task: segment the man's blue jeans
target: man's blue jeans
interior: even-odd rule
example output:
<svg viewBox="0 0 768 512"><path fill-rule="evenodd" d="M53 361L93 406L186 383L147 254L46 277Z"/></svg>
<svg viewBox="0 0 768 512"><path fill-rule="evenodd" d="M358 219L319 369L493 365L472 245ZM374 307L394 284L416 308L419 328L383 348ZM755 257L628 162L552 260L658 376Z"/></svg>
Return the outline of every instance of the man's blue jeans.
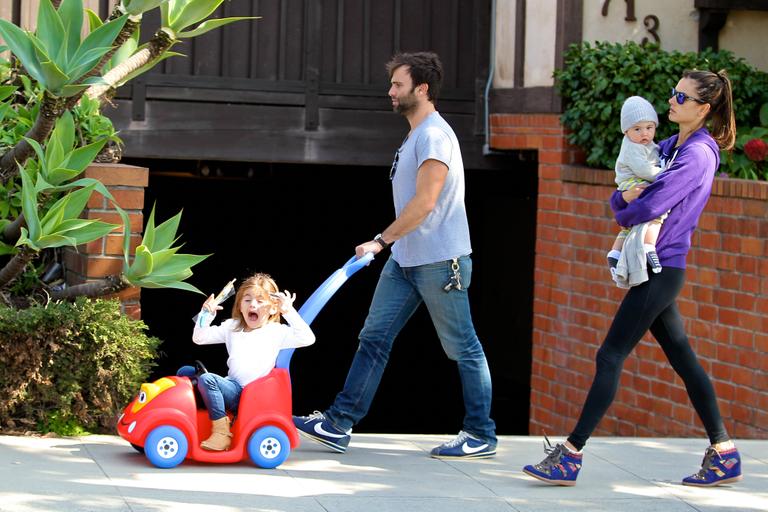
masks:
<svg viewBox="0 0 768 512"><path fill-rule="evenodd" d="M495 425L490 416L492 390L490 373L485 355L472 323L467 290L471 281L472 263L469 255L459 258L462 289L443 290L452 275L451 260L414 267L402 267L390 257L383 268L364 326L359 337L360 342L343 389L337 396L333 404L325 413L326 419L339 431L347 431L366 415L378 387L395 338L421 303L425 303L446 355L457 363L462 385L465 410L463 430L496 445Z"/></svg>
<svg viewBox="0 0 768 512"><path fill-rule="evenodd" d="M201 374L197 378L197 387L208 411L209 418L214 421L225 416L227 410L231 411L235 415L237 412L240 397L243 389L239 383L233 380L209 372ZM184 366L177 371L177 376L183 376L192 377L197 374L194 366Z"/></svg>

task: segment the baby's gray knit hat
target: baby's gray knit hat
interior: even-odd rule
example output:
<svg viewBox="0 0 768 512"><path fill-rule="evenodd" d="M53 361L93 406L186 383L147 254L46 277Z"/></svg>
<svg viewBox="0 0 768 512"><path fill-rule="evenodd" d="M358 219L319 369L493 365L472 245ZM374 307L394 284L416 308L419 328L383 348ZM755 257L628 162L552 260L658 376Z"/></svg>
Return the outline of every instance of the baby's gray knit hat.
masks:
<svg viewBox="0 0 768 512"><path fill-rule="evenodd" d="M623 134L636 123L644 121L649 121L655 123L658 127L658 116L653 106L645 98L638 96L632 96L626 99L621 109L621 130Z"/></svg>

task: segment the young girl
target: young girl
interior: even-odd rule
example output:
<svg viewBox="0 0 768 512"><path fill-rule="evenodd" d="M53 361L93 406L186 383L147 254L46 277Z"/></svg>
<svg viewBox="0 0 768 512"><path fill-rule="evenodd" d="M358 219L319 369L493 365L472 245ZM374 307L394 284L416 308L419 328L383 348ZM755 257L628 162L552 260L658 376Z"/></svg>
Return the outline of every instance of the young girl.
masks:
<svg viewBox="0 0 768 512"><path fill-rule="evenodd" d="M203 449L217 451L228 450L231 441L230 424L226 411L237 412L239 400L243 388L251 382L268 374L274 367L280 349L308 346L315 342L315 337L310 328L294 308L295 294L291 295L287 290L280 292L275 282L269 275L257 273L242 283L237 293L232 309L232 317L218 326L210 325L217 311L224 308L217 305L213 294L206 300L201 311L210 312L200 324L196 322L193 334L193 342L200 345L225 343L228 351L228 376L224 377L211 373L205 373L199 376L197 385L212 421L212 435L200 444ZM281 313L289 325L280 323ZM178 373L184 375L188 374L183 367Z"/></svg>

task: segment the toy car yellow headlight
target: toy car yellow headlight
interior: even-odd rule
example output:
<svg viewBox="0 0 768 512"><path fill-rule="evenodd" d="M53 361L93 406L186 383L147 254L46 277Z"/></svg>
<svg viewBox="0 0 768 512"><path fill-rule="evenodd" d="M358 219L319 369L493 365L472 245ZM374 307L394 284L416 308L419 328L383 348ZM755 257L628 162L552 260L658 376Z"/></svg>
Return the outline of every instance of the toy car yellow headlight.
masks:
<svg viewBox="0 0 768 512"><path fill-rule="evenodd" d="M143 408L148 403L158 395L167 389L176 385L173 380L166 377L163 377L152 383L142 383L139 394L130 412L135 413Z"/></svg>

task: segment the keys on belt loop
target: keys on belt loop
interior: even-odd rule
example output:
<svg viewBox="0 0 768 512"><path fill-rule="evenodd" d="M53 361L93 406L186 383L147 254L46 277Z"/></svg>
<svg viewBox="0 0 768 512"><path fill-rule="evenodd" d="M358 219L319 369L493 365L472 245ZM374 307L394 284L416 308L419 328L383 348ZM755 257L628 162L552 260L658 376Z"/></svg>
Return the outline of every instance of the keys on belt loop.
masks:
<svg viewBox="0 0 768 512"><path fill-rule="evenodd" d="M452 274L447 284L442 288L446 292L450 292L452 289L461 290L463 289L461 282L460 266L459 265L458 258L452 258L451 268Z"/></svg>

